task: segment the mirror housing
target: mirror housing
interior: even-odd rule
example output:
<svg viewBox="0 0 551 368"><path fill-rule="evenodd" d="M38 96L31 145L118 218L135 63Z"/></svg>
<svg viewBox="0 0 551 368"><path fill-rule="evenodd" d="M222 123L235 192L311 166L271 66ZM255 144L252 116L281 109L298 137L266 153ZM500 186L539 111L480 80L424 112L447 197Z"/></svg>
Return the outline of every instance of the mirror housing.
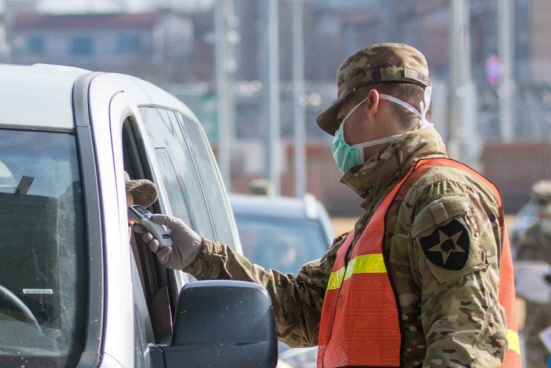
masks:
<svg viewBox="0 0 551 368"><path fill-rule="evenodd" d="M175 316L172 341L170 345L150 345L150 357L154 368L202 368L213 367L236 368L249 367L272 368L277 366L277 341L274 316L269 295L264 287L250 282L227 280L193 281L185 285L180 292L178 306Z"/></svg>

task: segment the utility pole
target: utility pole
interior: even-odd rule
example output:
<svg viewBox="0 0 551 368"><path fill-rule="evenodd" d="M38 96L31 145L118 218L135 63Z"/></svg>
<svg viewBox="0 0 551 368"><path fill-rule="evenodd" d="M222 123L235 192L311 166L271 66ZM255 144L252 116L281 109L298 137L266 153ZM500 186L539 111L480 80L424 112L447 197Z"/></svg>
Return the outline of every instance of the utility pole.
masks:
<svg viewBox="0 0 551 368"><path fill-rule="evenodd" d="M294 128L295 138L294 142L295 182L295 196L302 197L306 192L306 138L305 115L305 103L304 99L305 95L304 78L304 49L303 26L303 0L293 0L293 69L294 113Z"/></svg>
<svg viewBox="0 0 551 368"><path fill-rule="evenodd" d="M448 146L450 157L460 160L469 165L477 167L481 145L477 127L476 108L476 88L471 78L470 23L469 0L451 0L451 6L449 35L450 43L450 74L449 115L448 119L450 136Z"/></svg>
<svg viewBox="0 0 551 368"><path fill-rule="evenodd" d="M232 0L222 0L216 2L214 7L215 15L215 53L218 121L218 161L222 177L227 188L231 191L231 176L230 171L231 145L235 123L234 98L231 86L236 66L236 62L232 52L232 47L230 38L235 32L235 25L236 19L233 13Z"/></svg>
<svg viewBox="0 0 551 368"><path fill-rule="evenodd" d="M513 123L514 107L512 99L514 88L514 82L512 74L513 64L513 50L514 46L513 42L514 22L513 16L514 16L513 8L514 4L512 0L497 0L498 12L498 42L500 62L500 78L497 90L499 101L499 107L500 127L501 137L504 142L509 142L513 141L514 129Z"/></svg>
<svg viewBox="0 0 551 368"><path fill-rule="evenodd" d="M259 38L260 44L260 76L262 83L262 115L267 121L267 126L264 130L265 134L264 141L265 163L264 167L265 177L271 185L271 193L274 195L280 195L280 162L279 158L280 148L280 94L279 71L279 38L278 15L278 0L263 0L258 2L260 17L260 26L267 25L267 33L262 29L260 30L261 34Z"/></svg>

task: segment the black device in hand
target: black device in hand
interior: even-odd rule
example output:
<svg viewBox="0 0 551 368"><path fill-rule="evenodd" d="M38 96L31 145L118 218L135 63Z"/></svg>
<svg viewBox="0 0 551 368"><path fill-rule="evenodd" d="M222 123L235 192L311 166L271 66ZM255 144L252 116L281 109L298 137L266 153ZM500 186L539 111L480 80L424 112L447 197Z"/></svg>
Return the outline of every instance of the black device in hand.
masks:
<svg viewBox="0 0 551 368"><path fill-rule="evenodd" d="M151 220L153 214L145 208L139 205L133 205L129 207L129 212L130 216L134 219L142 226L153 235L153 236L159 243L160 247L168 247L172 246L172 240L170 235L165 227L156 223Z"/></svg>

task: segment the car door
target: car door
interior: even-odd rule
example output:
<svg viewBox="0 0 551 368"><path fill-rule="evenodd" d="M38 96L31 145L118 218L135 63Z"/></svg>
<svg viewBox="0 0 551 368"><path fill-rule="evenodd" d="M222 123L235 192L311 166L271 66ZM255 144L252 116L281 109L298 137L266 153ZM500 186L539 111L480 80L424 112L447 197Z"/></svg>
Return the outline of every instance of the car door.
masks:
<svg viewBox="0 0 551 368"><path fill-rule="evenodd" d="M226 194L214 157L199 123L183 104L173 103L170 98L163 100L158 93L140 93L149 86L140 86L140 91L135 91L131 82L126 85L118 80L121 90L113 95L110 101L110 120L113 149L113 161L118 171L126 170L132 178L147 178L158 184L159 200L149 209L153 212L170 214L181 218L200 234L211 239L225 242L241 253L241 249L233 216L230 211ZM147 343L169 343L172 333L172 321L178 293L182 286L191 280L191 276L179 271L168 270L157 262L156 257L138 237L134 237L130 251L131 259L134 301L134 341L136 345L135 365L148 366ZM154 99L147 98L155 95Z"/></svg>
<svg viewBox="0 0 551 368"><path fill-rule="evenodd" d="M151 367L147 344L169 343L172 332L172 319L176 298L172 295L179 290L183 277L175 278L173 273L158 263L155 256L138 237L128 238L126 197L124 179L124 170L133 178L147 178L157 183L160 193L159 200L150 210L154 212L171 213L170 203L166 200L165 187L139 111L137 102L154 102L147 99L147 85L140 88L131 77L103 74L94 78L90 83L88 100L98 175L100 208L104 238L104 277L105 281L101 362L101 367L110 367L114 361L125 367L136 366ZM154 88L150 94L155 94Z"/></svg>

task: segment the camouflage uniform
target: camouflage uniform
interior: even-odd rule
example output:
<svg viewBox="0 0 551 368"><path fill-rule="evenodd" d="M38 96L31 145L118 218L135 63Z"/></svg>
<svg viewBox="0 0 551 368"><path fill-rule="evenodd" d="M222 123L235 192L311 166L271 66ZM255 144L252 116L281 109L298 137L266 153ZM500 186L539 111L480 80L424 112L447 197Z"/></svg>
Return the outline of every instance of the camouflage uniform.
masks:
<svg viewBox="0 0 551 368"><path fill-rule="evenodd" d="M498 251L501 241L498 204L491 191L466 172L455 168L438 166L430 169L414 183L406 193L389 208L387 227L383 244L388 273L394 282L402 316L404 342L402 367L500 367L507 345L504 311L497 299L499 279ZM337 253L346 236L340 236L322 258L305 264L296 276L265 269L255 265L223 244L204 239L203 247L196 260L185 270L199 279L235 279L255 282L264 285L270 294L276 318L279 339L291 346L317 345L322 306L327 285ZM439 134L432 127L407 132L360 165L350 169L341 180L363 198L361 205L365 212L355 225L356 241L382 199L419 159L447 157L445 147ZM429 85L426 61L418 51L406 45L389 44L377 50L369 48L352 55L341 67L338 75L339 99L317 119L320 127L330 134L334 134L339 125L336 114L338 108L359 86L380 81L404 81L425 86ZM450 235L449 229L460 230ZM461 251L462 261L456 262Z"/></svg>
<svg viewBox="0 0 551 368"><path fill-rule="evenodd" d="M540 211L540 215L538 219L525 233L521 235L515 259L522 261L542 261L551 264L551 181L540 181L533 186L532 193L532 200L538 207ZM524 328L526 355L526 361L529 368L548 368L547 361L549 353L539 338L538 334L545 328L551 325L551 307L550 303L544 304L528 300L526 302L526 317Z"/></svg>
<svg viewBox="0 0 551 368"><path fill-rule="evenodd" d="M461 367L498 367L506 346L506 335L503 311L497 300L497 287L499 279L497 249L501 241L497 205L490 190L481 187L469 176L457 169L438 167L430 170L411 188L393 215L395 228L390 227L387 232L386 250L389 254L389 271L394 277L405 323L406 342L404 367ZM236 279L256 282L266 286L271 296L276 316L279 338L291 346L307 346L317 344L320 315L327 282L339 247L343 240L340 236L323 258L304 265L297 277L281 274L274 270L267 271L251 263L225 245L205 240L203 249L197 260L186 271L201 279ZM368 160L356 173L348 172L342 180L364 198L362 206L367 212L356 224L356 233L360 234L379 202L418 159L430 157L445 157L444 145L434 129L423 129L410 132L388 146L378 156ZM440 267L428 260L421 249L420 240L456 219L468 232L470 243L469 259L461 270L455 271Z"/></svg>

